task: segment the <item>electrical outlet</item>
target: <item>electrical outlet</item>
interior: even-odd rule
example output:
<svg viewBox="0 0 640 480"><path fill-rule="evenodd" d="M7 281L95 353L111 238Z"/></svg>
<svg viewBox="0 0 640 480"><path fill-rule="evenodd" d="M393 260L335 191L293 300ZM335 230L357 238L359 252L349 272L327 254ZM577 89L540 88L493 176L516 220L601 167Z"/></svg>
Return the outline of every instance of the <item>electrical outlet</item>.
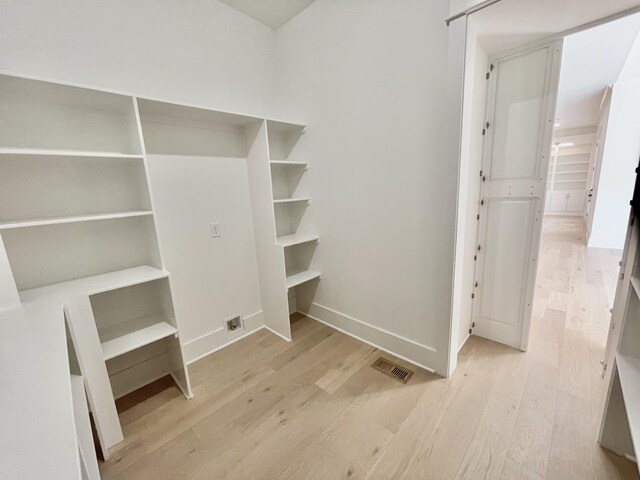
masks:
<svg viewBox="0 0 640 480"><path fill-rule="evenodd" d="M212 238L216 238L221 237L221 227L220 223L211 223L210 226L211 236Z"/></svg>
<svg viewBox="0 0 640 480"><path fill-rule="evenodd" d="M243 320L241 316L236 316L236 317L226 320L225 324L227 332L231 334L232 333L236 333L244 330L244 325Z"/></svg>

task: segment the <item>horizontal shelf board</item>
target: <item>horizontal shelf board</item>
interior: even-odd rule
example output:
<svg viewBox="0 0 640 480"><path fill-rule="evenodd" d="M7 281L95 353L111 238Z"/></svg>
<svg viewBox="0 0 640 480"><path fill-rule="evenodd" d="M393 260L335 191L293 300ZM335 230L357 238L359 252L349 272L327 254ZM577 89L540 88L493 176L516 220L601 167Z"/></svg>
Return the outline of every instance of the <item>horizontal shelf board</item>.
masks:
<svg viewBox="0 0 640 480"><path fill-rule="evenodd" d="M38 149L20 148L0 148L0 155L27 155L50 156L66 156L89 157L116 158L143 158L142 154L129 154L117 152L90 151L68 150Z"/></svg>
<svg viewBox="0 0 640 480"><path fill-rule="evenodd" d="M104 360L108 360L136 349L167 337L177 334L177 329L156 315L143 317L131 321L134 325L131 326L139 325L140 327L134 330L106 341L102 342L102 348ZM155 323L149 324L149 319L156 320Z"/></svg>
<svg viewBox="0 0 640 480"><path fill-rule="evenodd" d="M274 204L283 204L287 203L304 202L309 202L311 198L288 198L286 199L275 199L273 200Z"/></svg>
<svg viewBox="0 0 640 480"><path fill-rule="evenodd" d="M271 166L281 166L300 167L307 167L309 163L305 162L304 162L282 161L270 161Z"/></svg>
<svg viewBox="0 0 640 480"><path fill-rule="evenodd" d="M286 280L286 284L288 289L292 288L301 284L320 277L321 273L309 270L287 276Z"/></svg>
<svg viewBox="0 0 640 480"><path fill-rule="evenodd" d="M640 445L640 359L634 358L630 356L616 353L616 363L621 385L623 397L632 439L634 445ZM636 449L636 456L640 453Z"/></svg>
<svg viewBox="0 0 640 480"><path fill-rule="evenodd" d="M590 152L564 152L560 151L558 154L558 156L566 157L571 156L585 155L588 156L590 155ZM572 147L564 147L567 148L574 148Z"/></svg>
<svg viewBox="0 0 640 480"><path fill-rule="evenodd" d="M90 295L146 282L170 276L169 272L149 266L140 266L132 268L112 272L45 286L27 290L20 291L20 298L23 303L34 302L45 299L50 300L58 300L63 301L69 298L81 295Z"/></svg>
<svg viewBox="0 0 640 480"><path fill-rule="evenodd" d="M93 214L64 217L56 217L45 219L37 219L20 221L6 222L0 222L0 230L32 227L50 225L73 223L114 219L153 215L153 211L125 211L127 212L122 212L99 214Z"/></svg>
<svg viewBox="0 0 640 480"><path fill-rule="evenodd" d="M565 174L587 174L588 172L588 170L578 170L576 171L555 171L556 175Z"/></svg>
<svg viewBox="0 0 640 480"><path fill-rule="evenodd" d="M590 162L588 161L573 161L569 162L557 162L556 165L574 165L583 164L587 164Z"/></svg>
<svg viewBox="0 0 640 480"><path fill-rule="evenodd" d="M309 242L316 241L319 239L319 236L314 234L292 234L290 235L282 236L277 238L277 244L284 247L287 247Z"/></svg>
<svg viewBox="0 0 640 480"><path fill-rule="evenodd" d="M554 183L586 183L586 179L576 179L574 180L555 180Z"/></svg>

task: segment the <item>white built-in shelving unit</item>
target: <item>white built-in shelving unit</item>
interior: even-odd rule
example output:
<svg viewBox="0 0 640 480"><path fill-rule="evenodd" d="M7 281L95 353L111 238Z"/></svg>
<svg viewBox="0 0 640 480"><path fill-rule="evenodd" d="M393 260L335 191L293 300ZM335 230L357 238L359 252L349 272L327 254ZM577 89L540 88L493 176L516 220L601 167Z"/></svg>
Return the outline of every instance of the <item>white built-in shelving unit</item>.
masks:
<svg viewBox="0 0 640 480"><path fill-rule="evenodd" d="M0 297L0 308L40 304L63 305L74 352L73 360L82 374L103 455L108 458L110 448L123 438L113 399L164 375L171 374L186 396L192 396L179 338L179 327L173 312L169 273L165 271L156 236L153 207L149 187L144 144L135 97L3 75L0 81L0 275L3 293ZM150 367L150 358L141 353L144 346L152 344L157 358ZM127 370L127 379L112 372L109 361L117 361L119 371Z"/></svg>
<svg viewBox="0 0 640 480"><path fill-rule="evenodd" d="M640 452L640 250L639 246L640 234L640 221L631 213L629 225L621 266L621 273L615 298L604 366L607 388L599 440L602 446L628 458L637 459Z"/></svg>
<svg viewBox="0 0 640 480"><path fill-rule="evenodd" d="M311 220L308 159L302 157L299 148L305 126L239 114L0 74L0 311L47 306L64 310L68 331L70 371L82 377L103 457L108 458L110 448L123 439L114 400L169 373L187 398L192 396L182 345L180 311L174 305L173 280L164 263L149 171L150 155L236 159L247 163L263 317L267 327L284 338L291 339L289 317L298 302L312 299L320 274L313 257L319 238ZM82 398L75 376L74 397Z"/></svg>
<svg viewBox="0 0 640 480"><path fill-rule="evenodd" d="M552 155L549 165L545 213L559 215L584 215L593 174L594 148L595 134L584 134L564 137L555 137L552 149Z"/></svg>

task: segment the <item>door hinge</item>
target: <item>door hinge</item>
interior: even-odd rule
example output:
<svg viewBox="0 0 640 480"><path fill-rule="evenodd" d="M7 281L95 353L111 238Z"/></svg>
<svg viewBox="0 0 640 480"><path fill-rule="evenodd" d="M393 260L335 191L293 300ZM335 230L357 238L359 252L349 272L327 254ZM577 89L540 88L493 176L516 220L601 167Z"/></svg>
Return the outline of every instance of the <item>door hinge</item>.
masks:
<svg viewBox="0 0 640 480"><path fill-rule="evenodd" d="M480 218L480 216L478 213L477 215L477 220L481 219Z"/></svg>
<svg viewBox="0 0 640 480"><path fill-rule="evenodd" d="M486 80L489 80L490 78L490 72L487 72L486 75Z"/></svg>
<svg viewBox="0 0 640 480"><path fill-rule="evenodd" d="M477 248L478 251L482 250L481 249L481 245L478 245Z"/></svg>
<svg viewBox="0 0 640 480"><path fill-rule="evenodd" d="M472 300L473 299L475 298L475 294L473 292L471 295Z"/></svg>
<svg viewBox="0 0 640 480"><path fill-rule="evenodd" d="M473 260L476 261L477 259L477 255L474 255Z"/></svg>
<svg viewBox="0 0 640 480"><path fill-rule="evenodd" d="M490 71L493 71L494 67L494 64L490 64Z"/></svg>
<svg viewBox="0 0 640 480"><path fill-rule="evenodd" d="M486 131L483 127L482 132L483 137L486 133Z"/></svg>
<svg viewBox="0 0 640 480"><path fill-rule="evenodd" d="M482 199L480 203L481 206L484 205L484 200Z"/></svg>
<svg viewBox="0 0 640 480"><path fill-rule="evenodd" d="M619 275L619 279L622 280L624 279L624 273L622 273Z"/></svg>
<svg viewBox="0 0 640 480"><path fill-rule="evenodd" d="M479 287L478 286L478 282L476 281L474 285L475 288Z"/></svg>
<svg viewBox="0 0 640 480"><path fill-rule="evenodd" d="M479 175L481 178L483 175L483 170L480 170Z"/></svg>
<svg viewBox="0 0 640 480"><path fill-rule="evenodd" d="M491 124L487 121L485 125L486 129L489 129L490 125Z"/></svg>

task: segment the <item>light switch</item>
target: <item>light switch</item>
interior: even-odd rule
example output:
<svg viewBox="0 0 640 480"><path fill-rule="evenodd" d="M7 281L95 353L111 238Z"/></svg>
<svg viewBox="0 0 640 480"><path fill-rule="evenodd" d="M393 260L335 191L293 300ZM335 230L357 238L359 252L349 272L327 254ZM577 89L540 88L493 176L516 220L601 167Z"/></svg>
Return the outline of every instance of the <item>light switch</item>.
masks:
<svg viewBox="0 0 640 480"><path fill-rule="evenodd" d="M210 224L211 236L213 238L217 238L221 236L221 227L220 223L212 223Z"/></svg>

